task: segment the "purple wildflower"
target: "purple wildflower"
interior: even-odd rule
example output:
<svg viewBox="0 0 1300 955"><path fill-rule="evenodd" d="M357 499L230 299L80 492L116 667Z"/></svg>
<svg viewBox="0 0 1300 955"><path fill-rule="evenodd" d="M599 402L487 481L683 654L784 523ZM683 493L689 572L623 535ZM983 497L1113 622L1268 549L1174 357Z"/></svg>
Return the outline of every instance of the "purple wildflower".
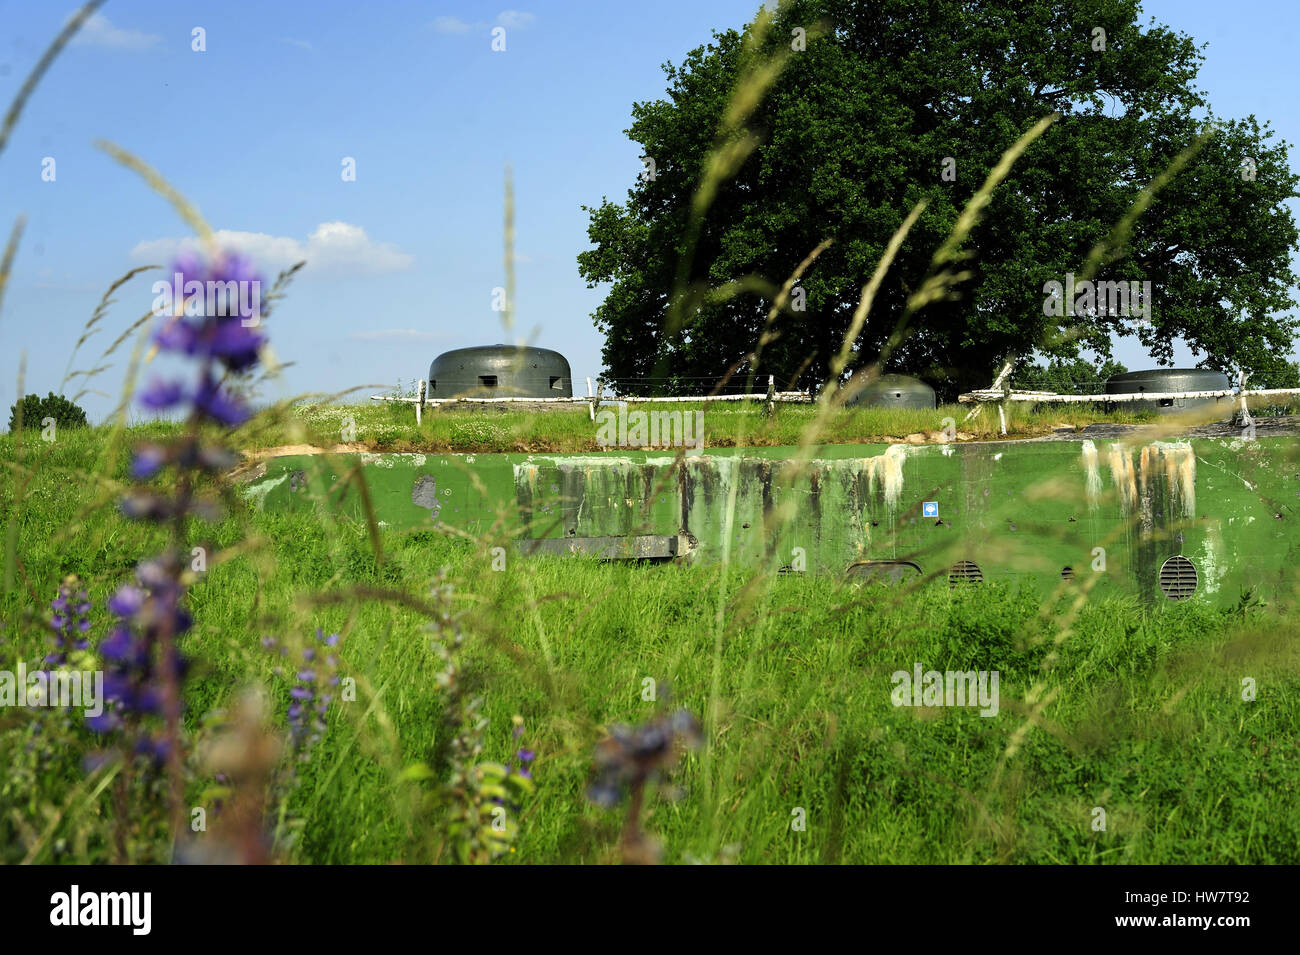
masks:
<svg viewBox="0 0 1300 955"><path fill-rule="evenodd" d="M166 316L152 338L159 350L195 360L199 364L197 378L192 387L177 381L156 380L139 396L143 407L162 412L184 404L195 417L206 418L228 428L241 424L251 416L249 411L221 382L221 372L245 373L255 366L267 338L257 328L260 322L261 279L250 260L231 251L219 251L207 261L191 251L180 255L172 267L182 290L197 282L201 291L176 304L178 313ZM162 450L138 453L133 472L137 480L148 480L165 464L183 455L169 456Z"/></svg>
<svg viewBox="0 0 1300 955"><path fill-rule="evenodd" d="M257 363L259 351L266 340L265 336L258 334L238 320L224 320L214 326L209 342L211 353L225 364L231 371L242 371Z"/></svg>
<svg viewBox="0 0 1300 955"><path fill-rule="evenodd" d="M328 688L339 685L337 671L339 660L335 654L329 653L322 657L318 647L306 646L301 653L304 664L316 664L316 666L305 666L294 674L294 682L289 690L290 704L286 712L292 749L299 762L309 761L311 748L322 738L326 729L325 717L333 697ZM326 635L318 627L315 637L316 643L322 648L337 645L339 634ZM262 641L263 647L282 656L288 656L288 649L272 638L266 636ZM277 667L276 674L283 674Z"/></svg>
<svg viewBox="0 0 1300 955"><path fill-rule="evenodd" d="M228 427L237 426L247 420L251 415L244 405L225 391L216 383L209 381L204 383L194 397L194 406L196 410L209 419Z"/></svg>
<svg viewBox="0 0 1300 955"><path fill-rule="evenodd" d="M228 370L238 372L249 369L257 363L260 349L266 341L265 336L253 330L260 323L260 303L252 315L226 314L206 314L207 301L201 292L185 301L182 315L170 316L154 335L154 342L161 350L201 359L216 359ZM250 287L260 289L261 278L250 260L236 253L222 252L208 263L193 253L182 254L173 265L173 272L179 274L182 287L196 281L204 290L215 287L238 290L236 294L242 296L242 290Z"/></svg>
<svg viewBox="0 0 1300 955"><path fill-rule="evenodd" d="M107 606L111 613L119 617L128 617L137 613L143 604L146 594L140 589L130 585L124 585L108 600Z"/></svg>
<svg viewBox="0 0 1300 955"><path fill-rule="evenodd" d="M181 383L174 381L165 381L161 379L154 379L149 386L139 396L141 405L151 410L162 411L176 406L185 400L185 389Z"/></svg>
<svg viewBox="0 0 1300 955"><path fill-rule="evenodd" d="M173 515L176 509L176 503L149 492L130 492L121 500L119 507L125 517L132 520L162 521Z"/></svg>
<svg viewBox="0 0 1300 955"><path fill-rule="evenodd" d="M595 760L596 776L588 790L588 800L607 809L618 804L629 793L638 794L649 780L658 776L672 764L679 744L698 746L701 739L699 726L687 710L680 710L636 727L618 724L611 728L609 737L598 743Z"/></svg>
<svg viewBox="0 0 1300 955"><path fill-rule="evenodd" d="M64 580L51 604L52 615L50 623L53 632L53 651L45 657L45 664L62 665L66 663L68 650L88 650L89 643L82 635L90 629L89 613L90 605L86 592L80 587L78 577L71 575Z"/></svg>
<svg viewBox="0 0 1300 955"><path fill-rule="evenodd" d="M146 483L168 466L180 473L173 496L139 487L124 496L120 507L128 517L170 524L170 545L163 554L138 565L136 584L123 587L108 602L117 621L99 649L105 663L105 709L88 723L94 731L115 735L120 753L168 766L172 826L179 831L184 819L183 681L187 666L178 644L193 622L184 607L186 593L181 555L190 549L188 519L214 520L222 512L201 490L200 472L218 473L230 467L234 455L222 447L202 444L197 431L206 420L228 428L248 420L250 413L225 378L248 372L257 362L265 337L251 329L260 323L260 279L249 260L226 251L206 260L193 253L182 254L173 267L182 290L197 282L207 295L190 295L153 333L158 350L195 360L195 376L189 381L155 379L139 396L140 406L159 413L183 407L187 434L165 441L146 443L136 449L129 471L134 482ZM209 315L208 311L226 312L234 293L237 314ZM244 283L255 283L246 299Z"/></svg>
<svg viewBox="0 0 1300 955"><path fill-rule="evenodd" d="M130 473L132 478L137 481L144 481L153 477L165 465L167 458L167 452L165 448L155 444L145 444L137 447L130 468Z"/></svg>
<svg viewBox="0 0 1300 955"><path fill-rule="evenodd" d="M192 358L196 353L198 337L196 327L178 316L165 320L154 336L154 343L163 351L183 354Z"/></svg>
<svg viewBox="0 0 1300 955"><path fill-rule="evenodd" d="M105 661L104 692L105 708L99 716L87 718L89 729L102 734L124 732L133 754L147 758L157 766L164 762L169 752L167 739L145 728L146 718L163 712L164 682L169 678L178 683L188 667L177 650L164 662L160 638L165 627L175 638L190 628L190 616L178 606L179 590L173 583L169 566L177 561L154 560L141 564L137 571L138 585L124 585L107 601L109 610L118 618L109 634L99 646L99 655Z"/></svg>

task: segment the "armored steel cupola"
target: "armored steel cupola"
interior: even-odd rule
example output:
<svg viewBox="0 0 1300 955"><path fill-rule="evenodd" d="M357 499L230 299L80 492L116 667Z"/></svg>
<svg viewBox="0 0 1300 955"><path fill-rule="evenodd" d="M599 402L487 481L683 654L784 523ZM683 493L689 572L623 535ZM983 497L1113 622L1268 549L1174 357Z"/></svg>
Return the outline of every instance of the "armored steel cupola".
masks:
<svg viewBox="0 0 1300 955"><path fill-rule="evenodd" d="M1163 393L1228 390L1231 386L1226 374L1206 369L1178 369L1158 368L1114 375L1106 381L1106 394ZM1198 417L1221 410L1221 417L1227 417L1232 413L1233 401L1231 396L1216 398L1163 398L1152 402L1144 401L1124 402L1123 407L1134 410L1149 410L1161 414L1195 413Z"/></svg>
<svg viewBox="0 0 1300 955"><path fill-rule="evenodd" d="M573 397L570 365L562 354L546 348L498 344L457 349L438 355L430 365L428 373L428 398L472 397L481 398L540 398Z"/></svg>
<svg viewBox="0 0 1300 955"><path fill-rule="evenodd" d="M933 410L936 406L936 392L931 386L917 378L899 374L883 374L868 384L848 402L851 406L872 407L884 407Z"/></svg>

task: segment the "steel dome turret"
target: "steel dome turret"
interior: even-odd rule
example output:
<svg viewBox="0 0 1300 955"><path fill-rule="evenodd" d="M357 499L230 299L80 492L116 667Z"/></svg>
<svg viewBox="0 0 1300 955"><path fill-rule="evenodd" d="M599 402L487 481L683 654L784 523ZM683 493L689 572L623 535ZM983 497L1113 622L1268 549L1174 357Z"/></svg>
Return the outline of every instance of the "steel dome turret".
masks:
<svg viewBox="0 0 1300 955"><path fill-rule="evenodd" d="M542 398L573 397L570 364L560 352L544 348L498 344L463 348L442 353L433 360L428 371L428 398L476 397L501 397Z"/></svg>
<svg viewBox="0 0 1300 955"><path fill-rule="evenodd" d="M898 374L883 374L867 385L849 401L850 406L867 407L884 407L931 410L937 407L936 391L919 378Z"/></svg>
<svg viewBox="0 0 1300 955"><path fill-rule="evenodd" d="M1205 369L1181 369L1157 368L1114 375L1106 381L1106 394L1158 393L1225 390L1231 387L1229 380L1222 372ZM1225 418L1231 415L1233 408L1233 398L1229 396L1221 398L1163 399L1152 402L1143 401L1125 402L1123 406L1137 410L1148 410L1165 415L1192 413L1199 417L1217 411Z"/></svg>

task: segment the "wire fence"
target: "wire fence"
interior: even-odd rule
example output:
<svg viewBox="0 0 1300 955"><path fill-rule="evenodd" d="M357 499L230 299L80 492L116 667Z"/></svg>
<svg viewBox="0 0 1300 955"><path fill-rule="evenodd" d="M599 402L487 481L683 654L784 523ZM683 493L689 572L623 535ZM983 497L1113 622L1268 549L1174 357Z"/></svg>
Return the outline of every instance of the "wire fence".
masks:
<svg viewBox="0 0 1300 955"><path fill-rule="evenodd" d="M730 382L719 379L698 378L693 380L714 382L713 390L700 394L658 395L640 395L624 393L614 388L614 383L586 378L587 394L561 397L505 396L496 397L480 394L463 395L447 398L430 398L427 392L427 380L418 380L414 397L403 394L370 396L373 401L414 404L417 424L421 423L424 408L448 405L519 405L528 407L560 405L587 405L590 417L594 420L597 407L633 403L704 403L738 401L766 401L770 410L778 403L810 403L815 399L810 392L790 391L776 392L774 376L766 376L766 391L746 391L742 382L738 391L722 390ZM619 379L623 385L678 381L686 379Z"/></svg>

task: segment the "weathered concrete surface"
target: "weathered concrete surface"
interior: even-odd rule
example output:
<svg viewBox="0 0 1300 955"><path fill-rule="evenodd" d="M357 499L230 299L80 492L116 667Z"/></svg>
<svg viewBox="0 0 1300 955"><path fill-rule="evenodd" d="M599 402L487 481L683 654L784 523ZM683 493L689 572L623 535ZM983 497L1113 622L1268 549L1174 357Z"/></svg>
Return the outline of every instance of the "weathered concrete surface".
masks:
<svg viewBox="0 0 1300 955"><path fill-rule="evenodd" d="M1248 587L1276 595L1294 591L1300 552L1300 441L1277 434L1260 418L1254 442L1240 439L1240 430L1165 439L1147 427L1076 433L1069 439L928 445L826 446L802 475L786 473L792 448L716 449L680 458L665 452L623 451L589 455L348 455L330 459L302 456L271 459L264 475L247 485L250 498L269 508L323 507L357 519L365 516L355 481L365 478L378 522L394 529L443 527L480 535L497 522L520 540L585 541L580 545L547 544L543 549L635 558L639 539L690 541L678 558L840 574L859 561L912 561L925 576L944 577L958 561L973 561L986 581L1032 579L1045 586L1088 586L1160 600L1159 573L1167 560L1181 554L1196 566L1198 595L1231 603Z"/></svg>
<svg viewBox="0 0 1300 955"><path fill-rule="evenodd" d="M544 554L564 556L581 554L607 560L662 560L689 556L693 546L692 539L682 535L636 535L630 536L588 538L569 537L559 538L526 538L516 541L517 550L524 555Z"/></svg>

